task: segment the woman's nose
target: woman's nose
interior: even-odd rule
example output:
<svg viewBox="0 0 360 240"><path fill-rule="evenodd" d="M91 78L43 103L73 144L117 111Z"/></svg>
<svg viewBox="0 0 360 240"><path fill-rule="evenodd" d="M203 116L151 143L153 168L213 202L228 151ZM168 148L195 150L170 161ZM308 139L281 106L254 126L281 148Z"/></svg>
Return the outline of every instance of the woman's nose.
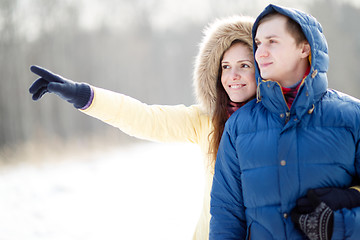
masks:
<svg viewBox="0 0 360 240"><path fill-rule="evenodd" d="M232 77L231 75L232 79L233 80L238 80L242 77L241 76L238 70L236 69L235 68L232 72Z"/></svg>

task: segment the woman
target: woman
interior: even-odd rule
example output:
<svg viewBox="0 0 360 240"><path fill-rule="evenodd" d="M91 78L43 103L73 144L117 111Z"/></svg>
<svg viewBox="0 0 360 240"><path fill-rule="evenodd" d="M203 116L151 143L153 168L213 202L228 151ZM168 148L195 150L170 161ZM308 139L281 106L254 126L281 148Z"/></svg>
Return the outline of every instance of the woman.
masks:
<svg viewBox="0 0 360 240"><path fill-rule="evenodd" d="M251 31L254 20L252 18L237 16L216 21L207 28L196 59L194 77L194 86L197 98L199 104L187 107L183 105L171 106L147 105L128 96L80 83L75 83L36 66L31 67L32 71L41 76L30 88L34 100L38 100L47 92L52 92L73 104L84 113L99 119L115 127L132 136L153 141L168 142L189 142L198 144L204 154L206 181L203 209L193 239L208 239L210 215L210 191L212 183L214 164L218 147L226 121L231 114L247 102L255 97L256 87L254 62L252 52L252 44Z"/></svg>

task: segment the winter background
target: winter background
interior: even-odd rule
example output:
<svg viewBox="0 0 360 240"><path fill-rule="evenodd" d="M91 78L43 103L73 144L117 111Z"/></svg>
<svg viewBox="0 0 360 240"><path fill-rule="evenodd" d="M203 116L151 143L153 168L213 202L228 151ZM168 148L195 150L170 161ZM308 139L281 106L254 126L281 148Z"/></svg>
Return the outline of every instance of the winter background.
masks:
<svg viewBox="0 0 360 240"><path fill-rule="evenodd" d="M191 239L194 228L202 206L202 167L200 161L193 161L201 158L197 148L186 144L169 144L140 143L103 151L94 151L90 154L85 156L72 156L68 159L37 164L20 164L15 167L3 169L0 173L0 240L69 239L73 240L122 239Z"/></svg>
<svg viewBox="0 0 360 240"><path fill-rule="evenodd" d="M36 78L29 70L30 65L40 65L75 81L83 82L129 95L149 104L181 104L190 105L195 103L192 87L192 70L204 27L217 18L239 14L257 16L270 1L260 0L184 0L180 1L156 0L0 0L0 70L1 76L0 99L0 240L85 240L100 239L190 239L201 211L204 183L204 170L200 150L196 145L183 143L153 143L133 138L110 126L77 111L69 104L54 96L46 95L38 102L32 101L27 89ZM306 0L302 1L274 0L273 3L301 9L314 15L321 23L328 41L330 57L329 86L359 98L360 82L358 78L360 47L360 0Z"/></svg>

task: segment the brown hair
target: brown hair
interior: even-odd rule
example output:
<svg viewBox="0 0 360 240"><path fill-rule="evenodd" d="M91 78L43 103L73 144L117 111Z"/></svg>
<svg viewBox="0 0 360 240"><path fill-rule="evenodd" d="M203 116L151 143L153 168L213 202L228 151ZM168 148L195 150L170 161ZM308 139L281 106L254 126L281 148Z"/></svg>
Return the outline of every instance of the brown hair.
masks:
<svg viewBox="0 0 360 240"><path fill-rule="evenodd" d="M224 130L225 124L228 119L228 106L230 102L230 99L223 86L221 81L222 69L221 65L220 63L216 85L216 96L215 107L214 112L212 116L213 131L209 135L209 153L212 158L211 164L213 168L214 167L219 146L222 135ZM226 51L232 46L237 43L239 43L248 48L251 53L252 51L252 46L242 40L236 39L231 44L223 53L221 57L220 62L221 62ZM248 99L248 101L250 100L252 99Z"/></svg>
<svg viewBox="0 0 360 240"><path fill-rule="evenodd" d="M286 25L286 29L295 40L297 46L307 40L304 33L303 32L300 25L295 21L289 17L282 14L274 11L266 15L259 21L258 26L262 23L263 23L272 19L276 17L281 16L285 17L287 20Z"/></svg>
<svg viewBox="0 0 360 240"><path fill-rule="evenodd" d="M224 53L236 42L243 42L252 52L252 29L255 19L248 16L233 16L216 20L204 29L204 35L199 50L198 54L195 60L194 79L193 84L197 100L205 115L209 115L212 125L212 130L208 136L209 145L208 154L209 166L213 170L220 141L226 121L228 118L227 107L230 100L221 83L221 64Z"/></svg>

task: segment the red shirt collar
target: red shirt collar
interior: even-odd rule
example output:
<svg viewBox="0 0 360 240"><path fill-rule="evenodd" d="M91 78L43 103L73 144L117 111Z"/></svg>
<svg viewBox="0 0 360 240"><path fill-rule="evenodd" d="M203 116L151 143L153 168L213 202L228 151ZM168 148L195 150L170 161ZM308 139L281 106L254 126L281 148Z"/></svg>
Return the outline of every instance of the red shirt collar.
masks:
<svg viewBox="0 0 360 240"><path fill-rule="evenodd" d="M298 90L300 86L303 81L303 80L310 72L310 67L309 65L304 75L303 76L302 80L295 86L288 88L284 87L280 87L282 88L282 91L286 101L289 108L290 109L293 102L297 94Z"/></svg>

